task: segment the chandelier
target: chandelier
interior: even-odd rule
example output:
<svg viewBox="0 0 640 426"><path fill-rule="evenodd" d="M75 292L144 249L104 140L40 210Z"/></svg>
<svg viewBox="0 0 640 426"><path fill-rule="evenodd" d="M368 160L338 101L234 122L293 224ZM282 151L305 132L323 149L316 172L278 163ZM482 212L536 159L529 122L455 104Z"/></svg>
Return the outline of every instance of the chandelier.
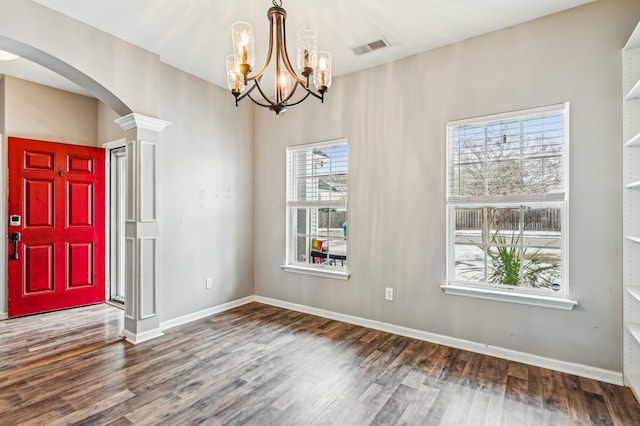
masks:
<svg viewBox="0 0 640 426"><path fill-rule="evenodd" d="M325 94L331 85L332 80L331 67L331 56L329 52L317 51L317 31L309 26L301 27L297 33L297 64L301 77L294 70L287 54L285 21L287 15L281 1L272 0L273 6L266 12L270 23L268 52L264 67L256 74L250 76L255 60L253 26L245 22L237 22L232 25L233 54L226 57L227 81L228 87L235 98L236 107L246 96L258 105L269 109L278 115L286 110L301 103L311 95L323 102ZM274 94L271 98L260 83L264 74L273 59L275 63ZM299 86L303 89L302 95L294 96ZM312 89L310 84L312 76L315 90Z"/></svg>

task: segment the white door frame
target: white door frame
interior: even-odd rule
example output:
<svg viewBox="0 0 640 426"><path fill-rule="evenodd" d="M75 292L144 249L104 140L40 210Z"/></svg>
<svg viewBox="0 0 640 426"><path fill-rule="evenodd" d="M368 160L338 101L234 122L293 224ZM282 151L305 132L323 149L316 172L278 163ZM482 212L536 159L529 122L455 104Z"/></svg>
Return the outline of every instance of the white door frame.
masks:
<svg viewBox="0 0 640 426"><path fill-rule="evenodd" d="M105 196L106 200L105 205L105 216L106 220L105 227L105 239L106 243L105 250L105 299L108 303L110 300L111 286L111 230L111 207L110 203L111 193L111 151L117 149L124 147L126 150L126 139L120 139L105 143L101 146L105 149L105 159L106 163L105 172ZM124 198L126 201L126 193Z"/></svg>

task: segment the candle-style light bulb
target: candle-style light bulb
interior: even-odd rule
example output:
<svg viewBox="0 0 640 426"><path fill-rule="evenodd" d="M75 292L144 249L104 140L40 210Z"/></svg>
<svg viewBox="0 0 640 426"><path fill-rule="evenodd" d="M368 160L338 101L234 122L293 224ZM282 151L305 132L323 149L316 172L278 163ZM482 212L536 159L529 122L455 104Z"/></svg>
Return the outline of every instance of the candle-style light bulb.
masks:
<svg viewBox="0 0 640 426"><path fill-rule="evenodd" d="M317 63L317 32L312 26L304 26L297 30L297 66L303 76L308 77L313 73Z"/></svg>
<svg viewBox="0 0 640 426"><path fill-rule="evenodd" d="M227 84L229 89L232 93L237 94L241 94L245 87L242 74L240 71L239 66L235 61L234 55L229 55L226 59L227 80Z"/></svg>
<svg viewBox="0 0 640 426"><path fill-rule="evenodd" d="M246 77L253 67L255 62L254 39L253 27L251 24L244 22L237 22L232 25L232 36L233 52L235 61L239 66L240 73Z"/></svg>
<svg viewBox="0 0 640 426"><path fill-rule="evenodd" d="M241 63L243 64L247 64L248 56L247 45L248 47L249 38L248 34L244 31L241 36L240 46L242 51L242 59Z"/></svg>
<svg viewBox="0 0 640 426"><path fill-rule="evenodd" d="M332 82L331 63L331 55L327 52L318 52L318 65L317 70L314 75L314 83L317 90L322 92L327 91L330 86Z"/></svg>

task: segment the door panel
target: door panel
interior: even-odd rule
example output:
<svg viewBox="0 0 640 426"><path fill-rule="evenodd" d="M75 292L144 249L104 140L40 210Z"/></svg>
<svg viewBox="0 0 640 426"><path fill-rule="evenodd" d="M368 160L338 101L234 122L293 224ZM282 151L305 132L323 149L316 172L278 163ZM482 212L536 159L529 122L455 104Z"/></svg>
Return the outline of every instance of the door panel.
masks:
<svg viewBox="0 0 640 426"><path fill-rule="evenodd" d="M25 160L24 165L25 170L36 170L53 171L55 164L55 157L53 153L37 152L38 151L25 150L24 153Z"/></svg>
<svg viewBox="0 0 640 426"><path fill-rule="evenodd" d="M24 286L24 295L28 295L41 294L45 292L53 292L55 289L54 285L55 277L55 258L54 256L55 248L53 243L47 244L32 244L23 244L23 251L25 278L23 282Z"/></svg>
<svg viewBox="0 0 640 426"><path fill-rule="evenodd" d="M67 262L68 288L77 288L87 286L92 286L94 282L94 274L93 274L95 262L93 255L94 251L93 242L82 242L68 243Z"/></svg>
<svg viewBox="0 0 640 426"><path fill-rule="evenodd" d="M73 182L69 181L67 184L67 198L66 196L67 205L66 209L67 213L67 223L69 228L78 227L89 227L93 226L93 201L94 187L93 183L87 182Z"/></svg>
<svg viewBox="0 0 640 426"><path fill-rule="evenodd" d="M17 259L13 258L14 243L10 241L8 267L9 316L13 317L101 302L105 300L105 192L104 149L8 137L9 192L8 203L10 215L19 215L23 218L20 226L9 226L9 233L20 232L21 237L18 243Z"/></svg>
<svg viewBox="0 0 640 426"><path fill-rule="evenodd" d="M24 181L24 219L26 228L45 227L51 228L55 225L53 221L55 214L55 180L35 179L30 179L26 178Z"/></svg>
<svg viewBox="0 0 640 426"><path fill-rule="evenodd" d="M94 159L93 157L77 155L67 155L68 170L69 172L85 174L93 174L93 167Z"/></svg>

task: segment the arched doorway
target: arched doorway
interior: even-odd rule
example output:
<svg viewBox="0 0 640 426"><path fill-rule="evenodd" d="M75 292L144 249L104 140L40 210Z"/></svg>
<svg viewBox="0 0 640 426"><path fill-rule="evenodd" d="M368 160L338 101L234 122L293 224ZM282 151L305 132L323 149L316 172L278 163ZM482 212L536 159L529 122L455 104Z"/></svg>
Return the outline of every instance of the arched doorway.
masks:
<svg viewBox="0 0 640 426"><path fill-rule="evenodd" d="M158 134L170 123L143 115L132 113L130 108L117 96L91 76L66 62L34 46L0 35L0 49L9 51L43 66L63 76L81 87L121 117L116 121L124 132L128 152L132 153L127 162L127 170L132 173L127 186L127 236L126 253L128 292L127 300L132 302L125 305L125 325L123 333L131 342L135 343L155 337L162 334L159 326L157 260L158 226L157 210ZM7 222L6 205L0 204L0 218ZM6 313L6 293L0 295L0 305ZM6 274L6 245L1 265ZM146 97L140 96L147 102Z"/></svg>

